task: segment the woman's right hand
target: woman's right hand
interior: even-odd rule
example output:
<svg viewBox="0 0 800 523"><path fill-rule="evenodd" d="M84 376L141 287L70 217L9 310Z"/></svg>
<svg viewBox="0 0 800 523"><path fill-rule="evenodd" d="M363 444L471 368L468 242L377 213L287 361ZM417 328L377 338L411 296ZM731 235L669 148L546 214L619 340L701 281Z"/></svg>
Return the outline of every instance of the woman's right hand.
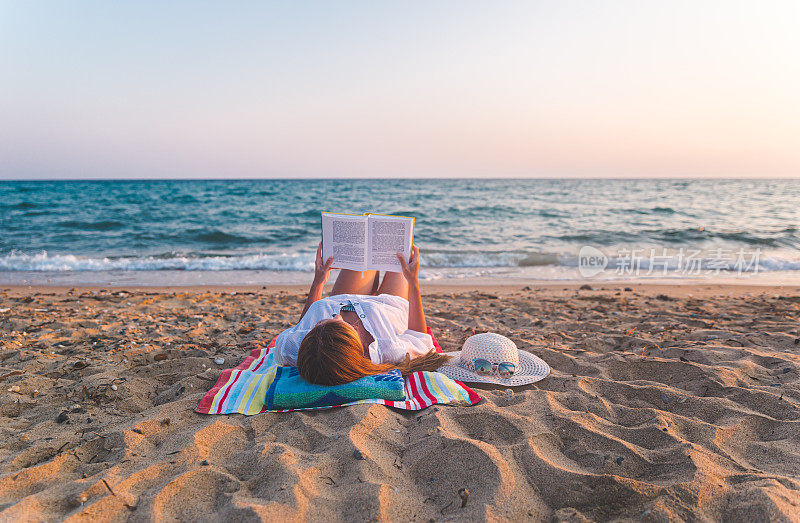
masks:
<svg viewBox="0 0 800 523"><path fill-rule="evenodd" d="M333 261L333 257L329 257L327 261L323 261L322 256L322 242L319 243L315 259L315 275L303 310L300 316L301 321L311 306L311 305L322 298L323 288L328 278Z"/></svg>
<svg viewBox="0 0 800 523"><path fill-rule="evenodd" d="M410 260L407 262L402 254L398 253L397 256L402 268L403 274L409 285L408 296L409 305L408 320L408 329L423 333L427 332L427 327L422 302L419 280L419 250L416 245L412 245L412 252Z"/></svg>
<svg viewBox="0 0 800 523"><path fill-rule="evenodd" d="M323 285L327 282L333 260L332 256L325 261L322 258L322 241L320 241L315 258L315 272L314 283Z"/></svg>
<svg viewBox="0 0 800 523"><path fill-rule="evenodd" d="M410 260L407 262L401 253L397 253L396 255L401 265L404 277L408 282L410 284L418 283L419 277L419 250L416 245L412 245L412 252Z"/></svg>

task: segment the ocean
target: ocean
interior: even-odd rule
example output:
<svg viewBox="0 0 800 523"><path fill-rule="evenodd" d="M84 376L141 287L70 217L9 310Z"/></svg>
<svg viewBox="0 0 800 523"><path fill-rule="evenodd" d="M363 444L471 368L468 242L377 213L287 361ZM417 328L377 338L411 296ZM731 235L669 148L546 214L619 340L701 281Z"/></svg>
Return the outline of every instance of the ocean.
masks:
<svg viewBox="0 0 800 523"><path fill-rule="evenodd" d="M653 180L459 179L323 180L0 181L0 284L129 285L302 283L310 281L314 252L320 236L320 211L408 215L416 217L415 242L421 249L422 278L427 281L453 281L476 278L498 281L668 280L699 279L783 283L800 283L800 180Z"/></svg>

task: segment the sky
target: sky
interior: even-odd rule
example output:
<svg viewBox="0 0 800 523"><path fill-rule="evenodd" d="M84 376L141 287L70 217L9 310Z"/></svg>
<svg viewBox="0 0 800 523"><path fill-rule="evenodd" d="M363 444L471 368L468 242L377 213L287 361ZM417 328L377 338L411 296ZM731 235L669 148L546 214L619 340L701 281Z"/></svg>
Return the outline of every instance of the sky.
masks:
<svg viewBox="0 0 800 523"><path fill-rule="evenodd" d="M434 1L160 2L0 1L0 179L127 178L510 177L800 177L800 2L794 0L590 1Z"/></svg>

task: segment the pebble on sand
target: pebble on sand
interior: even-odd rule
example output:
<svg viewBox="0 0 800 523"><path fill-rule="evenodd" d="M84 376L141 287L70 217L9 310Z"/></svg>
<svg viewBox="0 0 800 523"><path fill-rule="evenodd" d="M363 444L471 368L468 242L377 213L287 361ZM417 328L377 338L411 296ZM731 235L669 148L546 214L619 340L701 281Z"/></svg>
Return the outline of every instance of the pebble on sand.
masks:
<svg viewBox="0 0 800 523"><path fill-rule="evenodd" d="M466 507L467 504L469 499L469 491L465 488L463 488L459 490L458 494L461 499L461 506L462 508Z"/></svg>

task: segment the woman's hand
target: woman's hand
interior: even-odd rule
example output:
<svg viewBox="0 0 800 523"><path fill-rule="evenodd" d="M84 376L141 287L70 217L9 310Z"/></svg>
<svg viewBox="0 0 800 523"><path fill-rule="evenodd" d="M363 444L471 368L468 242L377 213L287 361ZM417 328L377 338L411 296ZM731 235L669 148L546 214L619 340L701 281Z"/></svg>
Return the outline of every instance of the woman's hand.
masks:
<svg viewBox="0 0 800 523"><path fill-rule="evenodd" d="M412 245L412 254L409 262L407 262L401 253L397 253L396 255L401 265L404 277L409 283L411 285L418 283L419 277L419 250L416 245Z"/></svg>
<svg viewBox="0 0 800 523"><path fill-rule="evenodd" d="M403 274L409 285L408 296L409 306L408 325L408 329L423 333L427 332L427 327L422 302L419 281L419 250L416 245L412 245L412 254L409 262L406 261L402 254L396 253L402 267Z"/></svg>
<svg viewBox="0 0 800 523"><path fill-rule="evenodd" d="M333 261L333 256L329 257L327 261L323 262L322 257L322 241L320 241L316 254L314 284L323 285L327 282Z"/></svg>
<svg viewBox="0 0 800 523"><path fill-rule="evenodd" d="M312 304L321 299L324 285L327 281L331 268L333 257L329 257L327 261L323 263L322 256L322 242L320 242L317 251L315 261L315 275L303 310L300 316L301 321Z"/></svg>

